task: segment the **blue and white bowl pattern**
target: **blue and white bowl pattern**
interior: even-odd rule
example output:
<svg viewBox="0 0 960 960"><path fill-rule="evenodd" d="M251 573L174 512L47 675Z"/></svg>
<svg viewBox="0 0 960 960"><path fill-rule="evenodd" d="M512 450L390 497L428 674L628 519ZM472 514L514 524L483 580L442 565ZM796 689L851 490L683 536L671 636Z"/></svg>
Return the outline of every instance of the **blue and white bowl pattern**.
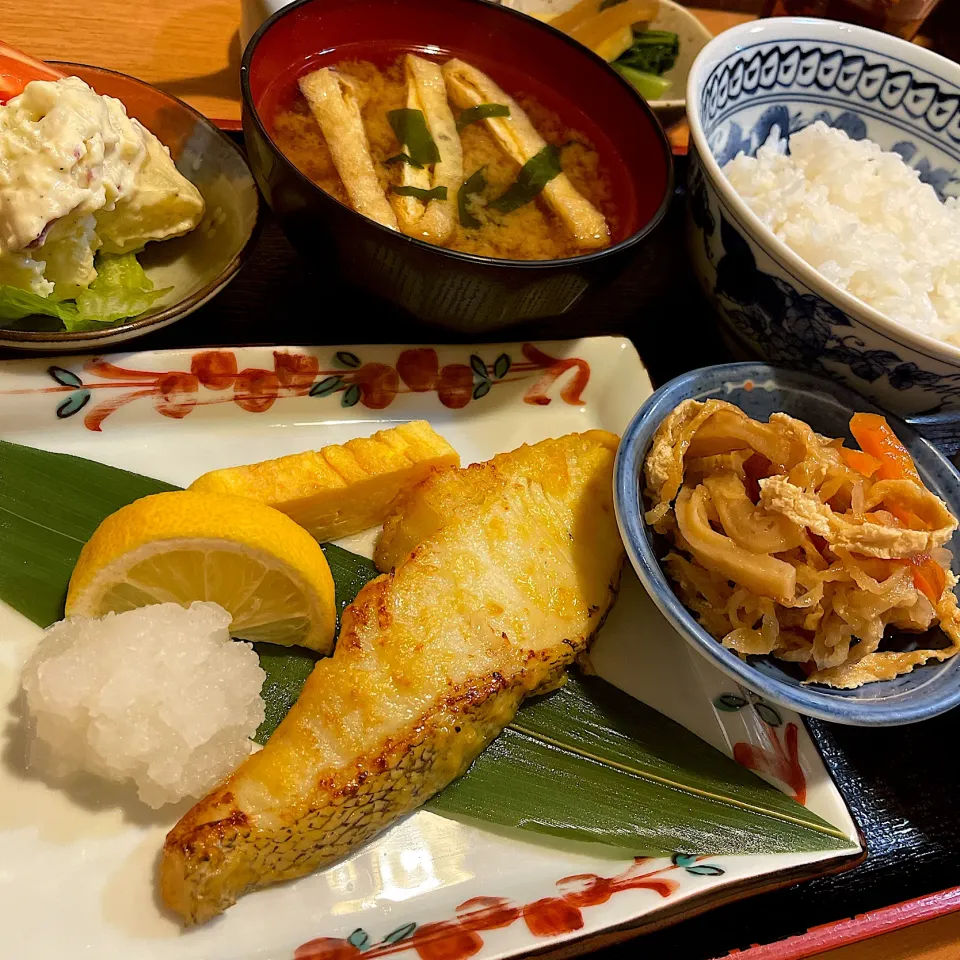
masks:
<svg viewBox="0 0 960 960"><path fill-rule="evenodd" d="M755 656L743 659L711 636L679 599L661 563L661 545L646 523L641 495L643 465L658 426L683 400L717 398L731 402L752 417L766 422L775 410L803 420L824 436L849 438L848 422L853 411L883 412L839 383L802 372L790 371L759 363L733 363L697 369L663 385L645 402L623 434L615 466L614 489L617 520L632 565L657 607L690 645L732 679L767 700L809 716L844 724L863 726L895 726L925 720L960 705L960 655L941 663L932 661L900 677L847 690L804 684L795 669L776 658ZM907 424L891 417L889 422L914 459L925 483L956 514L960 513L960 476L946 458ZM947 545L954 553L954 572L960 574L959 534Z"/></svg>
<svg viewBox="0 0 960 960"><path fill-rule="evenodd" d="M718 36L701 54L692 71L688 90L691 130L689 181L689 243L697 274L737 346L772 363L831 376L903 416L960 410L960 349L898 325L826 281L771 233L741 200L719 169L741 151L753 156L771 135L782 138L820 119L856 139L868 138L901 156L943 198L960 196L960 67L921 48L869 30L829 21L781 18L741 26Z"/></svg>

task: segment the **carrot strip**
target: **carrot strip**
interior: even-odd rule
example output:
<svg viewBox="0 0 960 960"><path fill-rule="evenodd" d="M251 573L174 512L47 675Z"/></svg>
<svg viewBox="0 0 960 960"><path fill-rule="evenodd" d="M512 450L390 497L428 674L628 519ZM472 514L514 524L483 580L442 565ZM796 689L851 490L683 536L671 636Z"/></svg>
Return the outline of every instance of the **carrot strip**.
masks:
<svg viewBox="0 0 960 960"><path fill-rule="evenodd" d="M869 478L879 470L883 465L879 459L869 454L859 450L854 450L841 447L839 451L842 457L848 466L863 476Z"/></svg>
<svg viewBox="0 0 960 960"><path fill-rule="evenodd" d="M908 479L922 486L921 480L911 456L882 416L863 412L854 414L850 421L850 430L864 452L880 461L881 465L877 472L878 479Z"/></svg>
<svg viewBox="0 0 960 960"><path fill-rule="evenodd" d="M913 578L914 586L920 591L936 606L946 586L946 574L942 567L928 555L922 554L907 561L914 567Z"/></svg>

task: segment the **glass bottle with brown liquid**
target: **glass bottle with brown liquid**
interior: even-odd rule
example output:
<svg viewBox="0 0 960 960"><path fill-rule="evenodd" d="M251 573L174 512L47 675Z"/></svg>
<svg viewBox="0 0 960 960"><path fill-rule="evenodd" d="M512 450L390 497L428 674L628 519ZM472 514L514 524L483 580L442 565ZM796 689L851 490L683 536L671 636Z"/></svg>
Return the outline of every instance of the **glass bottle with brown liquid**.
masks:
<svg viewBox="0 0 960 960"><path fill-rule="evenodd" d="M883 31L909 40L913 38L924 21L940 0L765 0L763 16L803 16L827 18L856 24Z"/></svg>

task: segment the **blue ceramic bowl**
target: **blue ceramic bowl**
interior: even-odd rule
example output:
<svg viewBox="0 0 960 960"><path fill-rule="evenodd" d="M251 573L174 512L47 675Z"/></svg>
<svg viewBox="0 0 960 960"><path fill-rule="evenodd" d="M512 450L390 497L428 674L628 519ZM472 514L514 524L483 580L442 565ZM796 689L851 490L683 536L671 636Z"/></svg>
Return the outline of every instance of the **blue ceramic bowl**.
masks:
<svg viewBox="0 0 960 960"><path fill-rule="evenodd" d="M792 133L818 120L898 153L943 197L960 194L960 66L915 45L867 29L831 21L777 17L745 24L722 33L701 51L688 77L687 104L691 132L688 237L697 275L722 317L725 332L744 353L782 366L830 375L899 414L960 414L960 349L898 325L828 282L785 245L750 210L727 181L720 168L742 151L752 156L772 132Z"/></svg>
<svg viewBox="0 0 960 960"><path fill-rule="evenodd" d="M813 375L786 370L759 363L733 363L699 369L671 381L656 391L637 413L623 435L615 467L615 502L619 526L633 567L657 606L687 642L734 680L771 701L806 715L849 725L868 726L902 725L933 717L960 704L960 657L915 668L910 674L847 691L815 685L804 686L786 664L771 657L751 657L744 661L713 638L674 594L670 580L660 564L653 531L645 524L640 494L641 469L656 430L665 417L685 399L719 398L735 404L755 419L766 421L771 413L781 411L806 422L824 436L849 438L848 422L854 410L884 414L913 457L926 486L944 500L954 514L960 514L960 475L939 451L907 425L839 384ZM954 571L960 570L956 556L960 536L947 545L955 552Z"/></svg>

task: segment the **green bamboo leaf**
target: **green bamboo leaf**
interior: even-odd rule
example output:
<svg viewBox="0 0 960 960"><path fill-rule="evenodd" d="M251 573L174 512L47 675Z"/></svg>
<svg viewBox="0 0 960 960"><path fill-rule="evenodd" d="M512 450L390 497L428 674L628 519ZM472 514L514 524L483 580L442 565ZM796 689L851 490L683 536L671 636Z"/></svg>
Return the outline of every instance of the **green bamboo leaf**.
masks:
<svg viewBox="0 0 960 960"><path fill-rule="evenodd" d="M332 544L321 544L334 580L337 615L336 631L339 635L342 612L353 600L366 583L381 574L372 561Z"/></svg>
<svg viewBox="0 0 960 960"><path fill-rule="evenodd" d="M254 643L254 647L260 659L260 666L267 675L260 693L265 705L265 717L254 738L258 744L265 744L295 702L320 655L300 648L296 649L267 643Z"/></svg>
<svg viewBox="0 0 960 960"><path fill-rule="evenodd" d="M351 384L344 393L341 399L341 405L346 408L351 407L357 404L361 397L361 391L358 384Z"/></svg>
<svg viewBox="0 0 960 960"><path fill-rule="evenodd" d="M0 440L0 598L43 628L61 618L68 583L81 549L102 520L120 507L148 494L177 489L172 485L80 458L46 452Z"/></svg>
<svg viewBox="0 0 960 960"><path fill-rule="evenodd" d="M507 353L503 353L497 357L494 366L494 370L495 376L499 379L505 377L509 370L512 362L510 357Z"/></svg>
<svg viewBox="0 0 960 960"><path fill-rule="evenodd" d="M677 852L681 854L767 853L851 849L843 833L666 717L593 677L569 682L557 692L526 704L503 734L481 755L466 774L428 804L437 813L560 838L600 843L625 854ZM104 518L127 503L153 493L178 489L171 485L77 457L50 453L0 441L0 598L43 627L59 619L69 578L82 546ZM295 700L316 661L316 654L301 649L255 644L266 676L263 694L268 712L256 739L265 742ZM377 572L372 562L332 545L323 545L336 587L337 616ZM712 875L713 866L677 860L697 875Z"/></svg>
<svg viewBox="0 0 960 960"><path fill-rule="evenodd" d="M428 803L429 810L442 815L494 823L509 829L522 829L567 840L606 844L630 855L664 854L673 851L690 854L768 853L846 849L852 845L840 831L671 720L595 677L571 681L554 693L526 704L504 733L476 759L469 772Z"/></svg>

